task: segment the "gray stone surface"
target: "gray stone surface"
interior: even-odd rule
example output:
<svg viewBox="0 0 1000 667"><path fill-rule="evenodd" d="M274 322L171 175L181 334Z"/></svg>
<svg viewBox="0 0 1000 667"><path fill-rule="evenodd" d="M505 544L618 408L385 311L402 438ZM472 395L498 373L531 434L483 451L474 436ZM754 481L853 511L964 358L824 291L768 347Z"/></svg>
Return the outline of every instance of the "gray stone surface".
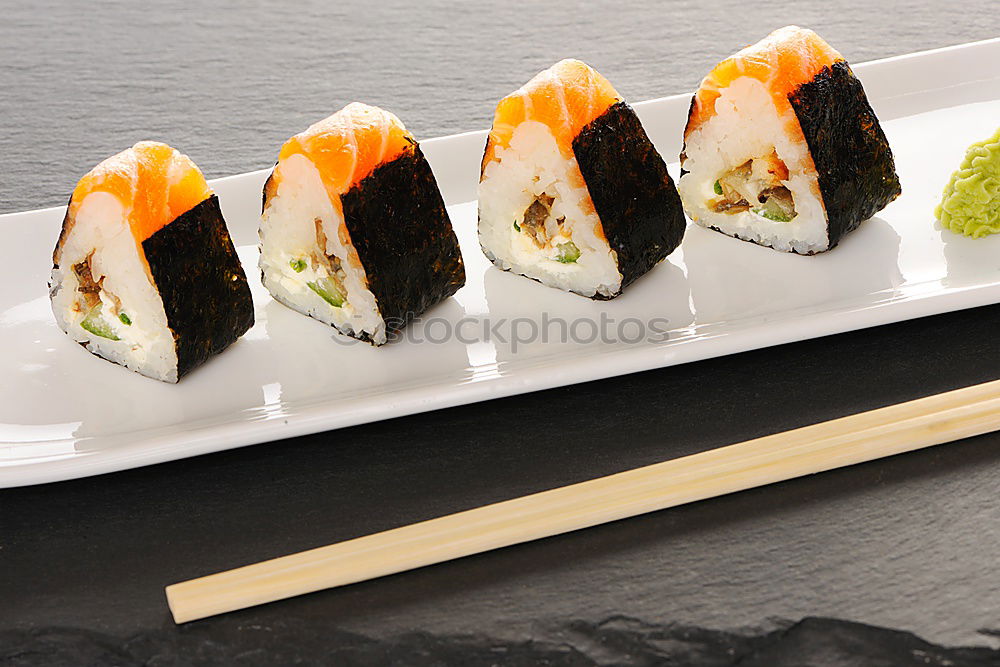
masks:
<svg viewBox="0 0 1000 667"><path fill-rule="evenodd" d="M552 2L452 3L433 0L422 2L177 2L21 2L2 0L0 12L0 213L63 204L77 179L100 160L142 139L161 139L189 154L209 177L225 176L270 166L283 140L350 101L361 100L394 110L419 138L487 128L497 99L560 57L580 57L598 68L632 102L691 91L713 62L781 25L792 23L813 27L855 62L1000 35L996 0L969 0L959 12L936 0L901 3L708 0L667 2Z"/></svg>

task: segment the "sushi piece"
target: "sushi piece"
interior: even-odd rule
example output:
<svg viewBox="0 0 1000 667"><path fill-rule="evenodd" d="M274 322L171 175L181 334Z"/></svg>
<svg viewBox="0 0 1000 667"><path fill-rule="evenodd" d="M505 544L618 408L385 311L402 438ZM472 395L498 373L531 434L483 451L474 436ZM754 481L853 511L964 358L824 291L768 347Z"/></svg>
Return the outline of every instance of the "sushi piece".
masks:
<svg viewBox="0 0 1000 667"><path fill-rule="evenodd" d="M82 178L72 193L54 254L50 286L51 303L56 320L61 329L91 352L154 379L173 383L214 355L222 352L253 325L254 317L250 291L216 197L191 159L163 143L142 142L104 161Z"/></svg>
<svg viewBox="0 0 1000 667"><path fill-rule="evenodd" d="M890 147L861 85L842 56L811 30L789 25L721 62L705 77L691 104L684 139L678 188L689 216L701 225L741 239L780 250L810 255L832 249L843 237L898 196L901 190Z"/></svg>
<svg viewBox="0 0 1000 667"><path fill-rule="evenodd" d="M605 78L580 60L564 60L535 76L524 86L499 102L483 156L479 189L479 239L484 253L499 268L521 274L547 285L597 299L611 299L673 251L681 241L686 224L679 196L664 164L634 112Z"/></svg>
<svg viewBox="0 0 1000 667"><path fill-rule="evenodd" d="M293 309L335 327L340 332L380 346L415 317L464 286L465 272L459 245L432 172L418 144L396 116L379 108L354 102L287 141L264 188L260 233L261 245L260 267L264 284L275 299Z"/></svg>

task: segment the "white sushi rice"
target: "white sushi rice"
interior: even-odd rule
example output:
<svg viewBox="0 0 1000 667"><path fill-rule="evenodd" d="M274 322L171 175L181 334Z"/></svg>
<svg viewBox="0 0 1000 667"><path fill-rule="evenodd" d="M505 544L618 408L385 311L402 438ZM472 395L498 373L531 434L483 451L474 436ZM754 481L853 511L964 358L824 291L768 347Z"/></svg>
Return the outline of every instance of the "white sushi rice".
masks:
<svg viewBox="0 0 1000 667"><path fill-rule="evenodd" d="M715 103L715 115L685 137L685 160L682 166L688 172L679 179L678 187L686 212L698 224L719 230L726 234L781 250L809 254L829 250L828 223L811 154L800 130L791 137L787 128L799 126L795 115L779 115L768 90L759 80L749 77L739 77L723 90ZM733 213L712 211L708 204L719 197L713 190L714 183L724 174L752 159L770 155L774 151L785 164L789 173L787 180L781 182L791 193L797 215L788 222L774 221L750 211Z"/></svg>
<svg viewBox="0 0 1000 667"><path fill-rule="evenodd" d="M317 168L305 155L295 154L281 161L278 187L262 216L260 231L261 253L259 264L265 286L276 300L295 310L328 324L349 335L366 334L376 346L386 342L386 328L374 295L369 289L366 274L350 241L342 213L331 201ZM326 268L307 260L305 268L298 272L292 267L292 263L318 253L338 258L344 273L345 302L339 307L334 307L307 285L327 277ZM326 248L318 248L316 220L320 221L326 240Z"/></svg>
<svg viewBox="0 0 1000 667"><path fill-rule="evenodd" d="M545 124L526 120L515 129L508 148L496 147L496 159L486 166L479 188L479 239L485 254L499 267L538 280L546 285L592 297L597 294L611 297L620 291L622 279L615 254L609 246L575 158L567 158L562 154L550 129ZM515 228L514 223L522 223L527 208L541 195L553 197L547 229L554 231L552 223L559 217L565 218L561 233L552 239L552 246L571 240L581 252L575 263L562 263L554 259L554 250L539 248L529 236Z"/></svg>
<svg viewBox="0 0 1000 667"><path fill-rule="evenodd" d="M174 337L168 326L164 308L128 223L127 212L115 196L102 192L93 192L84 199L64 240L50 281L53 312L58 325L74 340L84 344L89 351L152 378L168 382L177 382L177 358ZM81 327L88 310L79 291L80 281L73 267L89 258L92 279L101 285L102 321L119 341L97 335ZM132 324L127 325L118 317L124 312Z"/></svg>

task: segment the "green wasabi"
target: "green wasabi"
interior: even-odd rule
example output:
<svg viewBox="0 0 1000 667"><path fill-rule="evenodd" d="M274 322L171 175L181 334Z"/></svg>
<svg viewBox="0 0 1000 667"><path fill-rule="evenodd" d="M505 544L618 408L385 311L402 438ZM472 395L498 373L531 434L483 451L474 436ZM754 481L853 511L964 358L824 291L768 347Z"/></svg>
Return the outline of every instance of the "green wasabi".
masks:
<svg viewBox="0 0 1000 667"><path fill-rule="evenodd" d="M953 232L976 238L1000 232L1000 129L990 138L971 145L958 169L953 174L944 191L941 203L935 208L935 215L942 225Z"/></svg>

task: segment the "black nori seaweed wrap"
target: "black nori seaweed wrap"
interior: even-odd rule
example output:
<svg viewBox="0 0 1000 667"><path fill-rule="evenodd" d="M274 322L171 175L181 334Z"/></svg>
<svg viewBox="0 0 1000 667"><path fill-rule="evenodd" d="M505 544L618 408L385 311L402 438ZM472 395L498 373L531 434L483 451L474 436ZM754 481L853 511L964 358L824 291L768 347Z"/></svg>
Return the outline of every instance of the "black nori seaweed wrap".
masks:
<svg viewBox="0 0 1000 667"><path fill-rule="evenodd" d="M344 219L353 245L365 270L370 290L376 298L388 334L398 331L413 319L435 304L449 297L465 284L465 270L459 245L431 168L417 144L394 160L378 167L341 197Z"/></svg>
<svg viewBox="0 0 1000 667"><path fill-rule="evenodd" d="M829 248L833 248L844 236L884 207L901 193L901 186L895 170L892 152L861 84L846 61L839 61L830 66L824 67L812 80L799 86L789 97L808 145L817 171L818 181L828 219Z"/></svg>
<svg viewBox="0 0 1000 667"><path fill-rule="evenodd" d="M253 304L247 280L224 221L217 196L213 194L141 243L155 284L163 303L168 323L176 343L178 379L214 355L224 351L254 324Z"/></svg>
<svg viewBox="0 0 1000 667"><path fill-rule="evenodd" d="M613 105L583 129L573 141L573 150L610 247L617 253L618 268L622 276L621 290L648 271L676 248L683 238L686 222L680 198L663 160L649 139L632 108L624 101ZM594 299L608 299L598 294Z"/></svg>

